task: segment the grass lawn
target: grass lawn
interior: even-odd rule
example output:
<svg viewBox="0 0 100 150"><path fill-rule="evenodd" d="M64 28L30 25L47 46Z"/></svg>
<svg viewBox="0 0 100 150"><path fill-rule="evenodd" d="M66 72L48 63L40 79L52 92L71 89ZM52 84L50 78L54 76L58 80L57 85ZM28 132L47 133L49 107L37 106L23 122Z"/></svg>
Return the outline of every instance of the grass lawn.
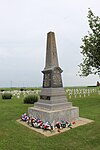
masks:
<svg viewBox="0 0 100 150"><path fill-rule="evenodd" d="M2 100L0 96L0 150L100 150L100 95L93 94L90 96L88 96L84 98L78 98L69 100L73 102L73 105L78 106L80 110L80 116L87 118L92 119L96 122L82 126L73 129L63 133L50 137L46 137L34 131L33 131L15 121L20 118L21 114L25 112L27 113L28 107L33 105L25 104L23 104L23 98L17 99L18 98L13 98L10 100Z"/></svg>

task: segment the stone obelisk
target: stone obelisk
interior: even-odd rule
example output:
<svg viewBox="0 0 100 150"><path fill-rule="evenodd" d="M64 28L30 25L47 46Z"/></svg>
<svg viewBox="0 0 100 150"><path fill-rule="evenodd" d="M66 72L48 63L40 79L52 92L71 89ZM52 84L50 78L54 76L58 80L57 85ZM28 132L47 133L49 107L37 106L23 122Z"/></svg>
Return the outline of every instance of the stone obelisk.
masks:
<svg viewBox="0 0 100 150"><path fill-rule="evenodd" d="M42 89L40 95L40 100L34 104L34 107L30 107L28 110L29 116L33 116L39 118L44 121L48 121L52 123L56 122L57 121L64 120L71 121L75 121L79 116L79 108L77 107L72 107L72 103L67 100L65 91L64 91L61 74L63 72L61 68L59 66L57 52L55 37L55 36L54 32L49 32L47 35L47 41L46 54L46 58L45 67L43 71L42 70L43 76L43 84Z"/></svg>

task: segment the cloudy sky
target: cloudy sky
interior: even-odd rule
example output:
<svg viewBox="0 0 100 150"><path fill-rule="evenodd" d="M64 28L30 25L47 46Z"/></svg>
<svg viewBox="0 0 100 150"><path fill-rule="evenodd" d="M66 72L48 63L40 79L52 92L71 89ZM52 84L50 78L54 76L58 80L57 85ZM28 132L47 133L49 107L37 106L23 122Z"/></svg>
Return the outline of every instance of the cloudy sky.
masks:
<svg viewBox="0 0 100 150"><path fill-rule="evenodd" d="M46 37L48 32L51 31L55 32L59 61L60 66L63 70L62 76L63 80L64 86L78 86L91 85L95 85L99 78L100 77L92 75L86 78L81 78L77 75L79 70L78 66L82 61L82 56L79 51L81 51L80 46L82 43L82 37L87 34L89 29L87 17L88 12L88 8L90 8L96 16L100 16L100 0L75 0L77 1L71 0L0 0L0 87L6 87L17 86L15 87L28 86L37 87L42 85L42 79L43 77L41 72L44 68L45 63L46 43Z"/></svg>

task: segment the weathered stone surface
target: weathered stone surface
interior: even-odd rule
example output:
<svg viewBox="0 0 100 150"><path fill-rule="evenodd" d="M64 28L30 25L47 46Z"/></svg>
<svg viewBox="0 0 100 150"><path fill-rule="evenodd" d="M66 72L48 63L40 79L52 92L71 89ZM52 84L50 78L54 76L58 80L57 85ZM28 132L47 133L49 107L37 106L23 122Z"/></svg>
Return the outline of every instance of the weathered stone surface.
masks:
<svg viewBox="0 0 100 150"><path fill-rule="evenodd" d="M57 50L56 45L55 36L54 32L49 32L47 35L47 42L46 53L46 57L45 70L50 68L57 67L59 66L58 61Z"/></svg>
<svg viewBox="0 0 100 150"><path fill-rule="evenodd" d="M62 71L63 72L61 68L59 66L57 52L55 37L55 36L54 32L49 32L47 35L47 41L46 56L46 61L44 70L41 72L44 74L43 81L43 88L50 88L63 87L61 75Z"/></svg>
<svg viewBox="0 0 100 150"><path fill-rule="evenodd" d="M62 78L61 76L62 70L59 66L57 54L56 44L55 40L55 36L54 32L49 32L47 35L47 41L46 58L46 62L44 70L42 71L43 75L43 87L40 94L40 100L34 104L34 107L30 107L28 110L29 116L33 116L41 119L44 121L50 121L51 123L62 120L73 121L75 121L79 116L79 108L77 107L72 107L72 103L67 100L65 91L64 90L62 82Z"/></svg>
<svg viewBox="0 0 100 150"><path fill-rule="evenodd" d="M79 117L79 111L78 107L71 107L64 109L54 110L50 111L52 110L45 110L41 108L41 109L37 107L38 108L30 107L28 111L29 112L29 116L33 116L34 114L34 117L41 118L41 120L46 121L48 121L52 123L53 124L55 124L55 122L60 121L62 120L71 122L77 120Z"/></svg>
<svg viewBox="0 0 100 150"><path fill-rule="evenodd" d="M62 103L49 104L47 103L41 103L41 101L37 103L34 105L34 108L38 108L39 109L53 111L54 110L58 110L70 108L72 105L72 104L73 103L69 102L64 103L66 102Z"/></svg>
<svg viewBox="0 0 100 150"><path fill-rule="evenodd" d="M43 88L50 88L50 87L54 88L59 87L63 87L61 75L62 71L60 67L51 67L53 68L45 69L41 72L44 74L43 81Z"/></svg>
<svg viewBox="0 0 100 150"><path fill-rule="evenodd" d="M48 101L46 100L48 100L52 102L53 104L53 100L55 104L57 102L58 103L62 102L60 103L64 102L67 102L65 90L64 92L64 88L42 88L40 95L40 99Z"/></svg>

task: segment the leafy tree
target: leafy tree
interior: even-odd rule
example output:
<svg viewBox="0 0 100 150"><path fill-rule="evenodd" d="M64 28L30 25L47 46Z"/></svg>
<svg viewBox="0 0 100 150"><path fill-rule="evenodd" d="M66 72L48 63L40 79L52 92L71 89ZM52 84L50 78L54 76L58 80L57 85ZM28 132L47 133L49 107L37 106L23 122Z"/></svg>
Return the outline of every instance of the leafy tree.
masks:
<svg viewBox="0 0 100 150"><path fill-rule="evenodd" d="M93 12L89 9L88 14L88 18L89 26L92 31L91 34L88 30L88 35L85 35L83 39L82 38L83 45L80 46L81 50L82 49L81 53L83 54L83 62L79 65L80 69L80 76L87 76L91 74L98 74L100 77L100 18L98 16L94 16Z"/></svg>

